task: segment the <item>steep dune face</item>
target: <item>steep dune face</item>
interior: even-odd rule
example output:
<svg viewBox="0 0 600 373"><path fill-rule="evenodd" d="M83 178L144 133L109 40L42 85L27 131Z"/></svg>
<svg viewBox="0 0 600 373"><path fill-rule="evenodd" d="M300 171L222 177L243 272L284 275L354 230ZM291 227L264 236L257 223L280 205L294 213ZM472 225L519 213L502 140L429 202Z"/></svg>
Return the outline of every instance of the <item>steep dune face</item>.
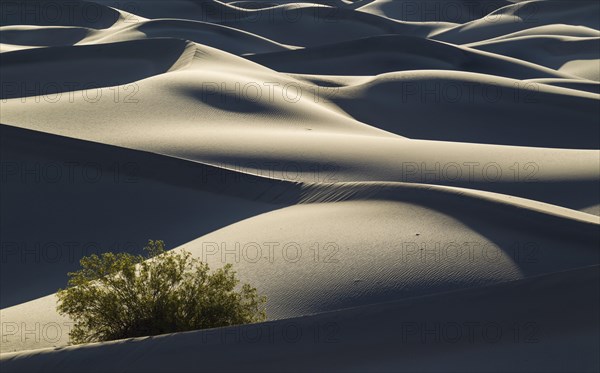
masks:
<svg viewBox="0 0 600 373"><path fill-rule="evenodd" d="M100 1L2 2L0 37L1 265L0 277L2 338L0 362L8 371L79 371L85 363L95 370L195 370L196 355L190 351L201 345L208 370L290 371L300 369L375 371L529 371L594 371L600 367L597 352L597 288L600 236L600 71L598 2L592 1L450 1L326 0L307 3L288 1ZM172 250L186 250L216 268L231 262L241 278L268 296L268 323L224 330L245 333L264 326L286 329L290 322L307 334L313 322L335 327L318 331L319 337L344 330L335 344L320 345L310 342L276 344L277 358L258 353L271 342L205 343L211 331L174 334L130 343L119 342L32 352L26 350L66 346L72 320L57 314L55 293L84 255L106 251L139 253L146 239L164 239ZM433 320L460 323L476 320L499 324L507 334L512 321L542 327L545 339L525 347L511 339L498 344L436 341L435 347L397 338L403 327ZM564 309L574 322L557 316L555 309ZM352 356L337 366L341 356ZM226 358L234 350L238 359Z"/></svg>

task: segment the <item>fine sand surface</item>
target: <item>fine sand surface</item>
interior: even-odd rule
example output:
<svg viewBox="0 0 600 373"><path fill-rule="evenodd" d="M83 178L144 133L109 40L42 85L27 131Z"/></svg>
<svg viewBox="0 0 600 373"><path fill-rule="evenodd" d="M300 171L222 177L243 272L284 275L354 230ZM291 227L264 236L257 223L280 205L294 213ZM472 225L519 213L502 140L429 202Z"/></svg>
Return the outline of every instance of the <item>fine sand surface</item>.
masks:
<svg viewBox="0 0 600 373"><path fill-rule="evenodd" d="M597 1L323 0L313 2L184 0L60 1L14 1L0 4L0 130L1 182L0 361L2 371L221 371L592 372L600 370L600 250L600 5ZM67 347L71 320L57 314L55 292L66 285L67 272L77 270L81 256L108 251L139 253L147 239L163 239L172 250L186 250L215 268L231 262L241 278L267 296L268 323Z"/></svg>

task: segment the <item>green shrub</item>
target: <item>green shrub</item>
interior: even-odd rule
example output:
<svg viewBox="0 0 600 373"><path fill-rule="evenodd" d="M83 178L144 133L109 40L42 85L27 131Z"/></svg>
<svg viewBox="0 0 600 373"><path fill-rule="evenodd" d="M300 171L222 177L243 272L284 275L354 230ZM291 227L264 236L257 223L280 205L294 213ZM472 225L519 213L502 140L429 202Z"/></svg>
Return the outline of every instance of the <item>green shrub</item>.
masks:
<svg viewBox="0 0 600 373"><path fill-rule="evenodd" d="M147 257L125 253L105 253L100 256L94 255L81 259L81 270L71 273L67 288L58 291L58 312L62 315L68 315L75 323L70 333L71 343L83 343L152 335L265 321L266 317L264 306L266 298L258 294L256 289L247 284L240 285L230 264L211 272L208 265L191 256L188 252L165 252L163 241L149 241L145 249L148 253Z"/></svg>

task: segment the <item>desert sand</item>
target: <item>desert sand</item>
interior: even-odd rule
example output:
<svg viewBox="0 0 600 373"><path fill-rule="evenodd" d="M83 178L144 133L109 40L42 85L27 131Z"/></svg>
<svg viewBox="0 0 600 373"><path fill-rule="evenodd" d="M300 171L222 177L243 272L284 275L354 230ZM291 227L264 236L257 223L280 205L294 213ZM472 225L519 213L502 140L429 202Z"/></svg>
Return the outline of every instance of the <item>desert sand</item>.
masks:
<svg viewBox="0 0 600 373"><path fill-rule="evenodd" d="M600 370L600 7L598 1L322 0L316 2L183 0L18 1L0 2L0 121L1 179L0 364L8 371L221 371L592 372ZM163 239L172 250L186 250L215 268L231 262L242 281L251 283L268 297L266 323L67 347L71 320L56 313L56 293L84 255L106 251L139 253L147 239Z"/></svg>

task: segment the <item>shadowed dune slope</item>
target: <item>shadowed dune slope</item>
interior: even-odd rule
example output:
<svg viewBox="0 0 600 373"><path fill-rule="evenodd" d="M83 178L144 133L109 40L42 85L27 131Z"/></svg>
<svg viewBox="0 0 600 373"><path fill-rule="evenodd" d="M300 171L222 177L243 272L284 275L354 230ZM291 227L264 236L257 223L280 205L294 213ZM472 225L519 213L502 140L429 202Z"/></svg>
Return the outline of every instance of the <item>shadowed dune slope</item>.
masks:
<svg viewBox="0 0 600 373"><path fill-rule="evenodd" d="M327 98L358 120L388 131L412 138L541 147L596 149L600 148L600 129L595 114L600 104L599 95L568 89L557 89L544 84L549 79L539 79L524 81L470 73L441 71L410 71L383 74L362 83L323 91L330 94ZM566 81L564 88L576 88L578 84L585 85L589 90L598 86L594 83L577 83ZM439 126L444 117L453 119L451 124ZM434 104L437 110L428 110ZM564 81L553 79L559 83Z"/></svg>
<svg viewBox="0 0 600 373"><path fill-rule="evenodd" d="M126 251L140 253L144 243L150 238L164 239L171 245L179 245L204 234L250 216L284 206L299 200L299 189L295 184L262 179L204 165L194 164L179 160L40 133L1 126L3 174L2 193L2 252L3 264L0 301L2 308L52 293L59 287L65 287L67 272L77 269L81 256L108 251Z"/></svg>
<svg viewBox="0 0 600 373"><path fill-rule="evenodd" d="M194 22L175 20L153 20L141 25L136 29L150 37L167 37L180 38L193 41L223 50L227 52L239 55L249 53L264 53L287 50L289 47L255 35L237 30L237 29L208 23L200 24Z"/></svg>
<svg viewBox="0 0 600 373"><path fill-rule="evenodd" d="M121 16L120 12L108 6L102 5L97 2L76 0L55 0L51 1L31 0L12 0L10 1L3 1L0 6L2 13L0 16L0 26L22 25L43 26L69 26L84 27L96 29L105 29L110 27L116 23Z"/></svg>
<svg viewBox="0 0 600 373"><path fill-rule="evenodd" d="M594 81L600 81L600 68L596 57L600 48L600 38L576 38L545 36L533 36L491 41L486 41L468 45L473 48L512 57L531 62Z"/></svg>
<svg viewBox="0 0 600 373"><path fill-rule="evenodd" d="M488 53L482 53L423 38L410 37L398 35L385 35L327 46L249 56L248 59L280 71L295 73L334 75L374 75L392 71L437 69L479 72L520 79L536 78L565 77L569 76L541 66L502 56Z"/></svg>
<svg viewBox="0 0 600 373"><path fill-rule="evenodd" d="M52 46L73 45L82 40L92 31L86 28L80 27L50 26L3 26L0 35L0 43L7 44L29 46Z"/></svg>
<svg viewBox="0 0 600 373"><path fill-rule="evenodd" d="M58 101L57 93L127 84L141 79L168 71L182 56L187 44L183 40L155 39L88 46L40 48L3 53L2 60L2 72L3 88L1 94L2 99L47 95ZM163 52L157 57L153 48L160 48Z"/></svg>

